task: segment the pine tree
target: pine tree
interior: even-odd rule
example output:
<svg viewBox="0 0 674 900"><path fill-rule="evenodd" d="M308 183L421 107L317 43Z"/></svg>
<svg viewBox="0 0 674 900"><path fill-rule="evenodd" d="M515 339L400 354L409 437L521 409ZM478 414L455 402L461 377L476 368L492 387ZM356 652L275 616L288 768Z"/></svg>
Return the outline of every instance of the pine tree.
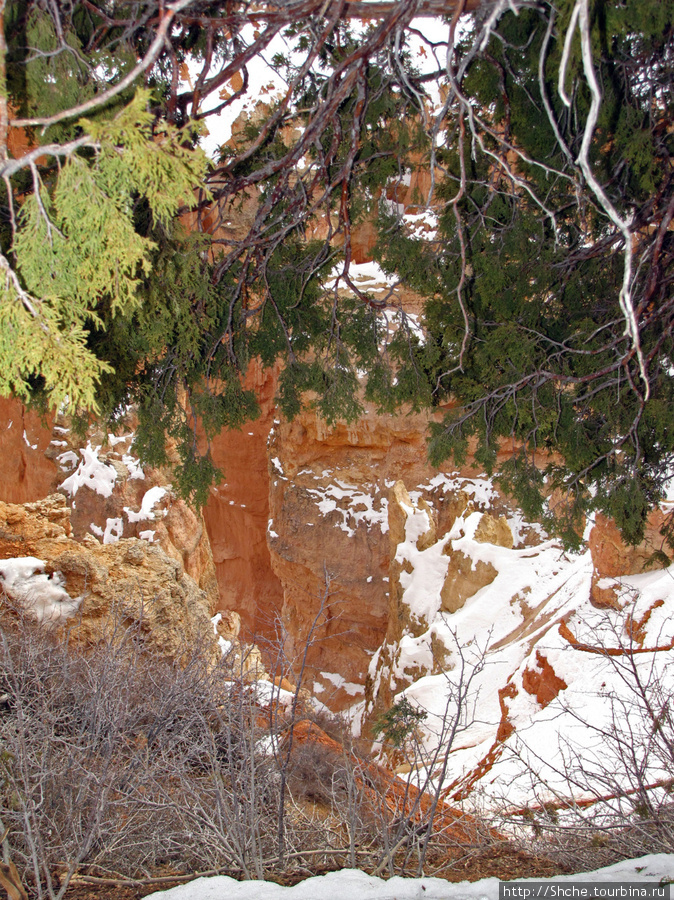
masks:
<svg viewBox="0 0 674 900"><path fill-rule="evenodd" d="M435 243L416 242L400 220L383 220L380 260L430 298L426 307L427 345L419 351L420 365L428 372L435 403L452 402L443 424L434 425L429 451L434 461L465 456L470 437L478 440L477 458L493 472L497 449L511 445L511 460L500 470L500 479L528 512L577 545L582 514L595 508L614 516L628 541L640 541L649 510L659 502L670 474L674 435L672 279L674 275L672 137L674 4L668 3L587 4L563 4L558 15L547 5L503 14L495 28L481 34L479 23L461 39L454 56L455 84L447 108L455 112L447 141L434 152L443 175L438 180L439 232ZM563 514L547 515L545 499L555 487L567 497ZM559 90L560 70L566 91Z"/></svg>
<svg viewBox="0 0 674 900"><path fill-rule="evenodd" d="M289 418L308 402L329 422L356 417L367 400L382 410L450 404L451 411L430 437L432 459L461 458L471 437L478 439L478 457L490 470L504 441L512 443L512 459L499 475L532 516L545 514L545 498L556 485L569 499L566 520L552 522L574 542L581 513L595 507L616 516L628 540L639 540L648 510L660 500L672 457L672 114L673 0L640 2L465 3L463 24L441 0L407 0L395 5L301 0L252 8L202 0L124 2L4 3L0 115L0 149L7 147L8 123L24 128L37 149L16 160L3 149L4 223L0 236L5 283L0 309L0 389L114 416L128 402L139 409L138 446L146 460L165 463L167 435L177 444L182 461L177 477L185 493L203 501L215 472L203 440L256 414L255 398L241 384L250 359L283 363L278 400ZM427 298L423 340L400 309L397 329L388 330L383 315L388 301L358 290L350 278L350 233L359 220L378 217L378 259L384 269ZM263 108L209 169L198 147L199 124L246 92L249 60L264 52L288 88ZM417 198L439 221L434 239L416 239L402 216L381 200L415 165L433 171L433 196ZM421 74L410 51L414 14L452 14L424 50L438 69ZM328 228L324 241L306 240L306 227L321 218ZM189 211L203 234L186 234L176 219ZM555 451L555 463L541 472L541 451ZM182 76L187 62L199 71L187 89ZM336 272L351 294L325 286ZM433 109L428 94L433 85L445 106ZM240 222L223 236L216 222ZM288 52L270 52L281 35Z"/></svg>
<svg viewBox="0 0 674 900"><path fill-rule="evenodd" d="M92 74L91 65L125 67L129 58L98 55L85 61L79 34L73 29L57 35L54 18L44 14L39 5L10 3L4 11L4 34L13 34L13 53L5 48L2 69L4 143L0 150L10 233L5 229L0 265L5 274L0 305L0 391L28 398L37 387L48 394L51 405L96 409L96 389L102 375L112 370L87 347L88 332L103 325L98 309L104 304L124 314L137 305L139 279L149 272L153 243L135 229L134 206L144 199L157 222L167 223L204 178L206 162L202 152L186 145L186 133L166 123L157 123L149 108L150 92L139 89L131 96L122 97L90 119L72 115L67 126L56 124L31 135L35 148L16 160L7 157L7 110L18 108L31 118L57 121L62 110L86 105L100 88ZM21 94L17 94L16 56L23 37L33 58L22 65Z"/></svg>

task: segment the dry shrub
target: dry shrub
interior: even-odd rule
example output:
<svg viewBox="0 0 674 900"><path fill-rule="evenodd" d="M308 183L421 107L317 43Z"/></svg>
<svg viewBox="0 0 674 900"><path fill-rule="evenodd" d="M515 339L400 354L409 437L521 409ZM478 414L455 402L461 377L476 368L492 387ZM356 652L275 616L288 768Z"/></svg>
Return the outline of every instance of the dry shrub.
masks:
<svg viewBox="0 0 674 900"><path fill-rule="evenodd" d="M225 661L216 667L196 650L183 653L179 666L142 648L135 627L125 627L120 619L108 622L97 645L82 652L35 623L16 615L4 615L0 637L0 692L5 700L0 714L0 814L13 858L22 877L38 897L61 898L74 872L84 869L97 873L116 872L132 878L165 867L178 871L223 868L259 876L262 857L270 852L276 803L274 762L256 752L260 737L255 696Z"/></svg>

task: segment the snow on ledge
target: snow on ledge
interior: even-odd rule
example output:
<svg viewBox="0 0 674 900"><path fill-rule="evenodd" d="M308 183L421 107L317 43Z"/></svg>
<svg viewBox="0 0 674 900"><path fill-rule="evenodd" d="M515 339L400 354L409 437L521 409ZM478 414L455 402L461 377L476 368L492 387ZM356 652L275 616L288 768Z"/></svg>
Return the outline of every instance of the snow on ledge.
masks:
<svg viewBox="0 0 674 900"><path fill-rule="evenodd" d="M94 449L88 441L86 448L80 449L82 460L75 471L61 483L61 487L73 498L81 486L86 486L104 498L111 497L117 476L117 472L113 466L99 460L98 454L101 449L100 445ZM73 458L69 455L69 461ZM67 454L62 454L63 458Z"/></svg>
<svg viewBox="0 0 674 900"><path fill-rule="evenodd" d="M156 515L153 511L154 506L167 494L166 488L156 486L149 489L143 496L140 510L136 513L129 507L123 507L123 510L126 514L129 522L132 523L155 519Z"/></svg>
<svg viewBox="0 0 674 900"><path fill-rule="evenodd" d="M46 562L33 557L7 559L0 562L0 582L7 593L22 604L39 622L57 623L74 615L79 607L82 598L71 598L63 586L65 582L60 572L55 572L51 576L45 573Z"/></svg>
<svg viewBox="0 0 674 900"><path fill-rule="evenodd" d="M145 477L143 469L139 459L130 454L123 454L122 461L129 471L129 480L138 479L144 479Z"/></svg>
<svg viewBox="0 0 674 900"><path fill-rule="evenodd" d="M348 682L339 673L324 672L320 672L320 676L325 680L333 684L335 688L340 689L347 693L350 696L355 696L364 693L365 689L364 686L358 683Z"/></svg>

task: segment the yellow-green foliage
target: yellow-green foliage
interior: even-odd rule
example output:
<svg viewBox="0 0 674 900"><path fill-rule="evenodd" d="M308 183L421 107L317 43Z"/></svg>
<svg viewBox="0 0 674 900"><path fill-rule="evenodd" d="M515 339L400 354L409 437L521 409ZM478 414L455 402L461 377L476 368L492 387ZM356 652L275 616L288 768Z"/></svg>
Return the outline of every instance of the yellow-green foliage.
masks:
<svg viewBox="0 0 674 900"><path fill-rule="evenodd" d="M148 93L139 90L132 102L110 121L80 121L79 128L90 137L93 148L68 157L50 184L42 183L39 199L34 192L23 203L13 247L18 271L36 314L29 312L10 279L3 284L0 305L0 392L28 396L28 378L41 376L53 406L67 402L74 407L95 408L95 383L109 368L86 348L88 329L100 325L96 308L104 301L123 314L136 304L139 278L149 273L153 242L137 233L133 219L134 202L145 197L155 219L166 222L189 197L203 176L207 161L202 151L189 147L181 130L163 124L159 133L153 132L153 116L147 111Z"/></svg>

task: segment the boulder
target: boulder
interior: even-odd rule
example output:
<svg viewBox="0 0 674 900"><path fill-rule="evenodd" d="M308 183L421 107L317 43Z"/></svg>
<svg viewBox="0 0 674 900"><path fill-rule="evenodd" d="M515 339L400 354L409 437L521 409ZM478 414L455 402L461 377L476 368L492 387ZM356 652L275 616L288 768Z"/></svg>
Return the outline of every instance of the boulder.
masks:
<svg viewBox="0 0 674 900"><path fill-rule="evenodd" d="M494 566L490 563L479 560L476 563L459 550L449 550L450 560L441 593L441 607L443 611L452 613L463 607L467 599L475 594L484 587L493 582L498 573Z"/></svg>
<svg viewBox="0 0 674 900"><path fill-rule="evenodd" d="M71 639L85 644L97 642L102 634L119 627L136 627L143 641L163 657L176 658L196 647L204 647L216 659L219 653L211 620L212 611L209 597L184 570L182 565L159 547L137 538L121 539L103 546L90 535L80 543L73 538L69 519L70 511L62 494L55 494L42 501L22 506L0 503L0 580L11 606L20 606L23 612L49 624L68 628Z"/></svg>

